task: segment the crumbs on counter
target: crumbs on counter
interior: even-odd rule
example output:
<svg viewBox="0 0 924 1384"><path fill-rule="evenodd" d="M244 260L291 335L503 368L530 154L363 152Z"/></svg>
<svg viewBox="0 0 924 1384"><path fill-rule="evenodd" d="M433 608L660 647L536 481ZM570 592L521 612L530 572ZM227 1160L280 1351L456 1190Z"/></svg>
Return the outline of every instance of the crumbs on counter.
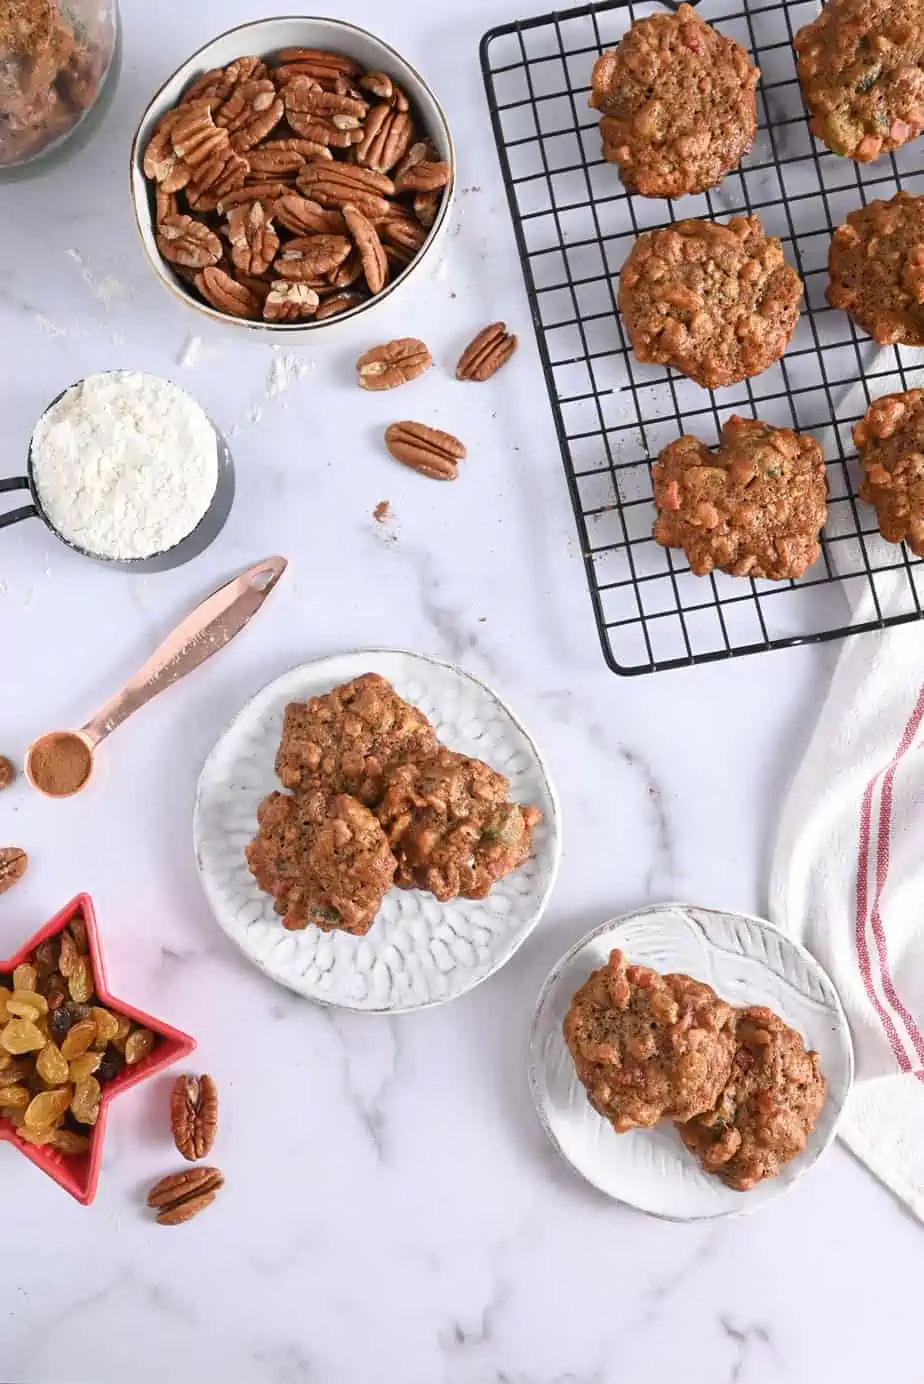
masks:
<svg viewBox="0 0 924 1384"><path fill-rule="evenodd" d="M381 500L375 507L373 511L373 517L376 522L383 525L391 516L391 507L390 502L386 500ZM0 787L5 786L2 781L2 762L0 762Z"/></svg>

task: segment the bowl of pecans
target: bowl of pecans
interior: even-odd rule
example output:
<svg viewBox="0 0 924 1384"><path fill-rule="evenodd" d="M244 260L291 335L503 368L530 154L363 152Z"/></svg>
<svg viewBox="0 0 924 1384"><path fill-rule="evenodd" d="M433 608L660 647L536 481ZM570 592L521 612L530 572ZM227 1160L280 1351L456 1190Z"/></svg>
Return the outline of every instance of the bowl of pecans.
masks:
<svg viewBox="0 0 924 1384"><path fill-rule="evenodd" d="M109 1106L115 1097L195 1050L195 1040L110 995L92 903L88 895L79 895L7 961L0 961L0 1143L10 1143L84 1206L92 1203L98 1185Z"/></svg>
<svg viewBox="0 0 924 1384"><path fill-rule="evenodd" d="M403 288L436 251L446 233L454 186L454 150L447 119L427 83L395 50L363 29L338 20L290 17L244 24L216 38L183 64L156 93L142 119L131 148L131 187L136 220L147 259L161 282L186 302L213 318L273 332L310 331L367 312Z"/></svg>

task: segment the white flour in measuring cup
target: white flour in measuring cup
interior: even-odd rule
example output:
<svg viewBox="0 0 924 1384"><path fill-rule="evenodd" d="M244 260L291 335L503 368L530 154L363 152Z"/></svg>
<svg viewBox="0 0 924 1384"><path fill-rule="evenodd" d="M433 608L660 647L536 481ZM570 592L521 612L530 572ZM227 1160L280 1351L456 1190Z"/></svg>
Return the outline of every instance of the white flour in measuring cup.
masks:
<svg viewBox="0 0 924 1384"><path fill-rule="evenodd" d="M123 560L148 558L174 547L194 530L211 504L218 482L218 442L213 426L199 405L170 381L138 372L122 371L90 376L67 390L39 421L31 442L31 472L38 499L47 519L62 538L96 557Z"/></svg>

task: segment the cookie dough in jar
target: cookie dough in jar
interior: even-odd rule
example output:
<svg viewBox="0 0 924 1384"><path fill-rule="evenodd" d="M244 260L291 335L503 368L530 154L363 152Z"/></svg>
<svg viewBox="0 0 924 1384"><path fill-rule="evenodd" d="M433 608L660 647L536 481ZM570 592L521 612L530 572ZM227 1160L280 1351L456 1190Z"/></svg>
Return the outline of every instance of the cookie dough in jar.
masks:
<svg viewBox="0 0 924 1384"><path fill-rule="evenodd" d="M52 164L54 153L74 150L90 134L114 89L119 63L119 28L117 0L4 0L0 7L0 179L17 177Z"/></svg>

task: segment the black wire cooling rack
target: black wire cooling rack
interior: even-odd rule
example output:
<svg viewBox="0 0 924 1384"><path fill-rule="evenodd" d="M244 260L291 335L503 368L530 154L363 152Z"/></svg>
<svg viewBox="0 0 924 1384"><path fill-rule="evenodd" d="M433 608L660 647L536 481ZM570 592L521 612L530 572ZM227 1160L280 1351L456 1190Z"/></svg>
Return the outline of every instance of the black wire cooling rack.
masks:
<svg viewBox="0 0 924 1384"><path fill-rule="evenodd" d="M829 234L855 207L898 190L924 192L921 140L868 166L834 156L812 139L794 67L794 33L818 14L818 4L704 0L698 11L749 50L762 72L758 95L759 130L751 151L716 190L674 201L629 196L602 154L597 112L588 109L591 70L597 54L615 45L632 22L665 7L614 0L506 25L485 34L480 53L489 106L541 358L566 470L604 656L614 672L643 673L836 637L922 618L924 571L905 549L879 539L874 512L859 499L851 429L874 396L924 383L924 352L876 346L825 301ZM785 358L758 377L718 392L705 391L675 372L637 362L629 348L616 311L617 273L638 232L688 217L724 217L757 212L767 232L778 236L805 283L804 310ZM733 411L813 433L825 447L831 491L821 559L797 582L775 582L693 575L681 553L654 544L650 462L669 441L688 431L714 446L723 420Z"/></svg>

